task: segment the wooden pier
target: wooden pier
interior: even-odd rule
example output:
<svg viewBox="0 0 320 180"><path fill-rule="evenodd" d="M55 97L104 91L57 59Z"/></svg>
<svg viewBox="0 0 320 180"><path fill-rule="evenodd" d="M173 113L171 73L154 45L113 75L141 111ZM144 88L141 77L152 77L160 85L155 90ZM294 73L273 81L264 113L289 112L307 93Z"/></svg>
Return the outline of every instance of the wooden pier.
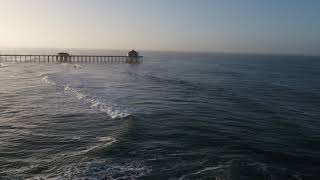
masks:
<svg viewBox="0 0 320 180"><path fill-rule="evenodd" d="M49 55L41 54L37 55L33 54L28 55L16 54L0 54L0 62L26 63L80 63L85 63L89 64L98 63L131 63L136 64L134 63L139 63L143 62L143 56L111 56L89 55L70 55L67 53L59 53L55 55Z"/></svg>

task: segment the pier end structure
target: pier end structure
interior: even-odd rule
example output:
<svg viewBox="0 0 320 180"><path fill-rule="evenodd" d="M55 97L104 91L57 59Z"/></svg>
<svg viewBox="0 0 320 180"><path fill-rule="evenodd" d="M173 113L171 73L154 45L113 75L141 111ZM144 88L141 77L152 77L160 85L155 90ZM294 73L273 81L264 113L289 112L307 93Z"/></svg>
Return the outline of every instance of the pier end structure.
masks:
<svg viewBox="0 0 320 180"><path fill-rule="evenodd" d="M58 52L57 60L58 62L63 63L71 63L71 57L69 53L61 52L59 54Z"/></svg>
<svg viewBox="0 0 320 180"><path fill-rule="evenodd" d="M127 57L128 55L127 62L128 63L139 63L142 58L137 51L133 50L132 49L129 53L128 51Z"/></svg>

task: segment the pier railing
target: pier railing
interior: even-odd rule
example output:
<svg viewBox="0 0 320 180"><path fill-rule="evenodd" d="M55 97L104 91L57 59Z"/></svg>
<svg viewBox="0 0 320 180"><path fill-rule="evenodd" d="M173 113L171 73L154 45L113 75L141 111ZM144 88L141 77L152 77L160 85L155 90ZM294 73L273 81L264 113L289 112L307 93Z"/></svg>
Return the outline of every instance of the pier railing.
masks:
<svg viewBox="0 0 320 180"><path fill-rule="evenodd" d="M110 56L88 55L37 55L30 55L8 54L0 54L0 62L6 62L27 63L31 62L42 63L89 63L87 64L94 63L139 63L143 62L143 56L137 56L133 57L129 56Z"/></svg>

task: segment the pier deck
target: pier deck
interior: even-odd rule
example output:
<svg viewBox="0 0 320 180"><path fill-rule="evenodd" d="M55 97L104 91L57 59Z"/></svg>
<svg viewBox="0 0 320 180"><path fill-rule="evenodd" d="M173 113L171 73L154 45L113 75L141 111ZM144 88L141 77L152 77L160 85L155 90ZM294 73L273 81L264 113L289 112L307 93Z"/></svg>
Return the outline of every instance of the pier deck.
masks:
<svg viewBox="0 0 320 180"><path fill-rule="evenodd" d="M6 62L27 63L31 62L42 63L92 63L139 63L143 62L143 56L138 56L134 57L128 56L111 56L89 55L59 55L32 54L28 55L16 54L0 54L0 62Z"/></svg>

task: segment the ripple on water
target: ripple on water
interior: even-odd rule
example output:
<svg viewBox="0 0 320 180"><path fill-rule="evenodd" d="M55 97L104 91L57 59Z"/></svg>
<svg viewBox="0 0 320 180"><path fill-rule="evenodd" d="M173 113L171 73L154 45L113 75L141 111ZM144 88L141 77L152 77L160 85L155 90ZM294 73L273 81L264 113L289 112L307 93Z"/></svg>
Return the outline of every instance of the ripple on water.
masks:
<svg viewBox="0 0 320 180"><path fill-rule="evenodd" d="M239 160L232 160L232 161L222 164L215 166L205 167L196 171L186 174L180 177L179 180L196 179L204 179L209 178L207 179L213 178L217 180L229 180L248 179L271 180L269 179L276 180L303 180L296 172L289 171L285 169L281 169L269 166L260 162Z"/></svg>

